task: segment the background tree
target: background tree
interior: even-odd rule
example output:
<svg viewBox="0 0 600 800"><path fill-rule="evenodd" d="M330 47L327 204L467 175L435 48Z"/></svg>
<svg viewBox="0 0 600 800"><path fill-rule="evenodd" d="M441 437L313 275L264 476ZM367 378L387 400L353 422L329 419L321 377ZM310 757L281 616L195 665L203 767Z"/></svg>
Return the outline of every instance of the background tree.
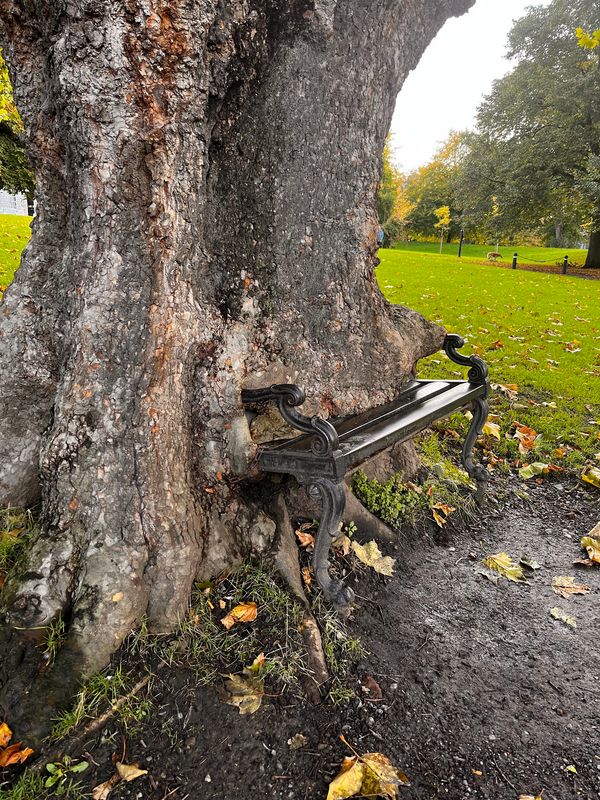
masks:
<svg viewBox="0 0 600 800"><path fill-rule="evenodd" d="M437 233L437 224L436 209L447 205L450 209L451 222L446 229L448 241L460 234L462 210L457 204L453 186L464 156L464 133L453 132L440 147L431 161L408 175L404 188L406 198L413 206L407 218L407 226L412 236L433 238Z"/></svg>
<svg viewBox="0 0 600 800"><path fill-rule="evenodd" d="M385 237L384 241L386 245L404 237L407 224L407 219L413 206L406 197L404 189L405 178L399 170L393 163L391 154L390 139L388 135L382 156L382 175L377 196L377 211L379 223L384 231Z"/></svg>
<svg viewBox="0 0 600 800"><path fill-rule="evenodd" d="M22 264L2 301L0 339L0 503L41 506L41 531L30 552L27 572L8 581L2 593L6 622L0 671L1 701L7 717L37 730L73 688L73 679L100 668L144 616L152 631L170 631L185 612L193 579L224 570L252 551L254 541L276 540L275 485L254 482L252 430L240 399L241 388L293 381L304 385L316 411L347 413L389 399L411 373L418 358L439 348L444 332L418 315L386 303L375 282L377 218L374 211L380 161L397 94L405 78L447 17L464 12L474 0L422 0L406 4L360 0L263 0L216 3L203 0L34 3L0 0L0 33L37 178L38 211ZM69 635L52 668L43 670L31 633L62 614Z"/></svg>
<svg viewBox="0 0 600 800"><path fill-rule="evenodd" d="M600 95L600 66L597 47L585 48L584 30L577 40L577 27L595 31L600 24L600 6L591 0L555 0L547 7L532 7L524 17L516 22L510 34L508 56L517 60L517 65L507 76L496 82L492 92L478 111L478 135L466 137L467 154L455 187L456 200L463 205L466 220L477 226L489 227L493 196L502 212L495 220L507 236L527 230L545 234L548 243L567 243L584 223L591 234L586 265L600 267L600 199L594 177L600 145L600 111L597 100Z"/></svg>
<svg viewBox="0 0 600 800"><path fill-rule="evenodd" d="M0 48L0 189L4 189L12 194L25 193L31 214L33 210L33 199L35 188L35 179L27 158L22 140L23 126L15 104L7 67Z"/></svg>

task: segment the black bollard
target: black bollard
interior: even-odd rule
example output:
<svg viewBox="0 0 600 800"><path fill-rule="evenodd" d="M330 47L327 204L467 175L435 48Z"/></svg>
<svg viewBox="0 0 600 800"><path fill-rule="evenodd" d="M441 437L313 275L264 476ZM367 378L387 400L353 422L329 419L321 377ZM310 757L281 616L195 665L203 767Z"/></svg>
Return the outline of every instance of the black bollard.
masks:
<svg viewBox="0 0 600 800"><path fill-rule="evenodd" d="M563 275L567 274L568 267L569 263L569 259L568 255L565 255L561 272L562 272Z"/></svg>
<svg viewBox="0 0 600 800"><path fill-rule="evenodd" d="M518 253L515 252L513 256L512 265L512 269L517 269L518 257Z"/></svg>

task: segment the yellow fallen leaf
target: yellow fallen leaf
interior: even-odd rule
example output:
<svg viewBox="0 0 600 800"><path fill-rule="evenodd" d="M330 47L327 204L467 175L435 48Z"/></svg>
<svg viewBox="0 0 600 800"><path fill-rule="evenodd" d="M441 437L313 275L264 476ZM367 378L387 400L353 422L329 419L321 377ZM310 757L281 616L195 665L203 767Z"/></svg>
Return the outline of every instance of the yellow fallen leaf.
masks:
<svg viewBox="0 0 600 800"><path fill-rule="evenodd" d="M124 595L123 592L118 591L120 592L115 593L111 598L112 602L116 603L120 602L123 598Z"/></svg>
<svg viewBox="0 0 600 800"><path fill-rule="evenodd" d="M576 629L577 625L575 617L569 615L564 611L558 607L553 607L550 611L551 616L555 619L561 621L567 625Z"/></svg>
<svg viewBox="0 0 600 800"><path fill-rule="evenodd" d="M327 800L342 800L360 794L365 771L365 765L355 757L347 758L343 761L340 771L330 784L328 789Z"/></svg>
<svg viewBox="0 0 600 800"><path fill-rule="evenodd" d="M406 775L395 768L386 756L379 753L369 753L364 755L362 759L366 766L361 792L365 796L397 798L398 793L397 788L400 784L409 786L409 781Z"/></svg>
<svg viewBox="0 0 600 800"><path fill-rule="evenodd" d="M257 675L263 667L266 661L265 653L260 653L254 660L250 666L244 668L244 672L248 674Z"/></svg>
<svg viewBox="0 0 600 800"><path fill-rule="evenodd" d="M257 617L257 604L252 602L238 604L220 621L228 631L234 625L239 622L244 623L248 623L254 621Z"/></svg>
<svg viewBox="0 0 600 800"><path fill-rule="evenodd" d="M491 436L499 440L501 439L500 427L497 423L486 421L483 426L482 430L482 434Z"/></svg>
<svg viewBox="0 0 600 800"><path fill-rule="evenodd" d="M518 799L519 800L543 800L542 794L540 794L535 796L531 795L520 795Z"/></svg>
<svg viewBox="0 0 600 800"><path fill-rule="evenodd" d="M515 582L521 582L525 580L523 570L521 566L512 560L509 554L505 552L500 553L488 556L484 560L484 565L489 569L496 572L505 577L509 580Z"/></svg>
<svg viewBox="0 0 600 800"><path fill-rule="evenodd" d="M587 536L581 538L581 546L587 551L589 559L594 563L600 564L600 522L590 532Z"/></svg>
<svg viewBox="0 0 600 800"><path fill-rule="evenodd" d="M519 469L519 476L524 480L526 480L539 475L545 475L549 473L550 469L550 464L539 462L534 462Z"/></svg>
<svg viewBox="0 0 600 800"><path fill-rule="evenodd" d="M573 765L569 765L563 768L567 771L573 774L577 774L577 770L575 766Z"/></svg>
<svg viewBox="0 0 600 800"><path fill-rule="evenodd" d="M600 489L600 468L595 467L591 466L586 466L581 474L581 478L583 481L588 483L596 488Z"/></svg>
<svg viewBox="0 0 600 800"><path fill-rule="evenodd" d="M439 527L442 528L447 523L447 519L443 516L436 510L432 508L432 513L434 520Z"/></svg>
<svg viewBox="0 0 600 800"><path fill-rule="evenodd" d="M138 764L127 765L120 762L116 762L116 768L120 778L124 781L129 782L134 780L144 775L149 774L147 770L140 769Z"/></svg>
<svg viewBox="0 0 600 800"><path fill-rule="evenodd" d="M380 574L392 577L395 563L394 559L388 556L382 556L376 541L367 542L364 546L353 540L352 545L353 551L361 562L370 567Z"/></svg>
<svg viewBox="0 0 600 800"><path fill-rule="evenodd" d="M0 726L0 747L5 748L8 744L12 736L12 732L8 725L4 721Z"/></svg>
<svg viewBox="0 0 600 800"><path fill-rule="evenodd" d="M590 592L590 587L584 584L576 584L574 578L570 576L555 576L552 581L552 588L554 592L565 599L569 599L572 595L579 594L586 594Z"/></svg>

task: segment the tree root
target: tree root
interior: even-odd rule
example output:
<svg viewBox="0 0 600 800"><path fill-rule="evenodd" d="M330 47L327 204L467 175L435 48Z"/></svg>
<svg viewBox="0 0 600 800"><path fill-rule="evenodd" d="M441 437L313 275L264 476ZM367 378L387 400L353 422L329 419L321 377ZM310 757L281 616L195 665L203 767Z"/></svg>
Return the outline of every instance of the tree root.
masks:
<svg viewBox="0 0 600 800"><path fill-rule="evenodd" d="M329 679L328 671L319 628L312 612L303 587L296 543L287 507L281 492L275 502L275 510L279 534L279 545L275 560L278 571L288 585L294 596L303 606L303 619L301 625L301 631L307 655L308 675L304 681L304 689L310 701L316 705L322 701L321 688Z"/></svg>

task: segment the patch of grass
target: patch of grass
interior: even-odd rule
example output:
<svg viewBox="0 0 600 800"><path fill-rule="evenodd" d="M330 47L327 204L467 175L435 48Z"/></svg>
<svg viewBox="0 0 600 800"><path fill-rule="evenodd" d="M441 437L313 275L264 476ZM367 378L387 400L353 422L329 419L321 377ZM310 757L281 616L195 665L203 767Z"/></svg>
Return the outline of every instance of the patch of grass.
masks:
<svg viewBox="0 0 600 800"><path fill-rule="evenodd" d="M0 588L2 587L9 573L13 570L22 570L25 565L28 544L36 530L36 521L30 512L14 508L0 509Z"/></svg>
<svg viewBox="0 0 600 800"><path fill-rule="evenodd" d="M2 215L0 217L0 298L4 288L9 285L20 262L21 253L30 238L31 233L30 229L31 217L14 215Z"/></svg>
<svg viewBox="0 0 600 800"><path fill-rule="evenodd" d="M73 779L68 778L64 783L49 788L45 787L46 777L38 775L27 769L10 788L0 788L0 800L55 800L60 797L64 800L84 800L88 795L83 793L80 784Z"/></svg>
<svg viewBox="0 0 600 800"><path fill-rule="evenodd" d="M480 354L488 363L492 382L496 384L517 384L519 393L512 399L498 389L492 392L491 412L499 415L501 442L493 442L493 452L500 457L514 459L519 458L518 443L513 437L515 421L533 428L541 435L529 459L552 461L568 468L579 469L600 450L598 435L600 412L600 333L597 310L600 306L600 281L587 281L572 277L506 270L460 262L454 257L394 250L381 250L378 280L389 301L407 305L469 340L463 352ZM419 376L426 378L441 377L464 378L464 371L440 353L419 363ZM565 456L556 462L556 450L559 446L565 450Z"/></svg>
<svg viewBox="0 0 600 800"><path fill-rule="evenodd" d="M499 251L502 257L500 263L511 263L514 253L518 253L519 263L526 264L537 264L541 263L550 264L562 263L565 255L569 256L569 263L583 265L587 254L587 250L567 248L555 248L514 245L501 245ZM400 242L395 246L394 250L435 255L439 255L439 240L435 242ZM464 244L461 259L465 261L484 261L489 252L495 251L495 245ZM457 258L459 243L443 244L442 255Z"/></svg>
<svg viewBox="0 0 600 800"><path fill-rule="evenodd" d="M423 497L404 483L402 474L393 475L383 483L375 479L369 479L362 470L358 470L353 474L352 485L353 492L367 509L388 524L397 527L404 521L414 521L417 509L423 506Z"/></svg>
<svg viewBox="0 0 600 800"><path fill-rule="evenodd" d="M49 664L54 663L58 651L64 643L66 639L66 627L65 622L60 612L57 617L47 626L45 640L44 656Z"/></svg>
<svg viewBox="0 0 600 800"><path fill-rule="evenodd" d="M319 599L314 604L322 636L323 649L331 679L328 694L328 698L333 705L342 705L346 704L355 697L356 693L349 683L348 679L356 663L367 655L360 639L351 636L337 614Z"/></svg>
<svg viewBox="0 0 600 800"><path fill-rule="evenodd" d="M72 708L61 713L51 731L50 738L56 740L63 738L73 732L83 721L96 718L100 714L112 707L115 709L115 716L122 722L125 727L133 727L146 717L152 706L151 702L147 697L135 695L128 698L126 702L122 702L117 706L117 702L131 691L133 684L132 677L119 665L110 672L100 673L90 678L83 686L79 692Z"/></svg>

